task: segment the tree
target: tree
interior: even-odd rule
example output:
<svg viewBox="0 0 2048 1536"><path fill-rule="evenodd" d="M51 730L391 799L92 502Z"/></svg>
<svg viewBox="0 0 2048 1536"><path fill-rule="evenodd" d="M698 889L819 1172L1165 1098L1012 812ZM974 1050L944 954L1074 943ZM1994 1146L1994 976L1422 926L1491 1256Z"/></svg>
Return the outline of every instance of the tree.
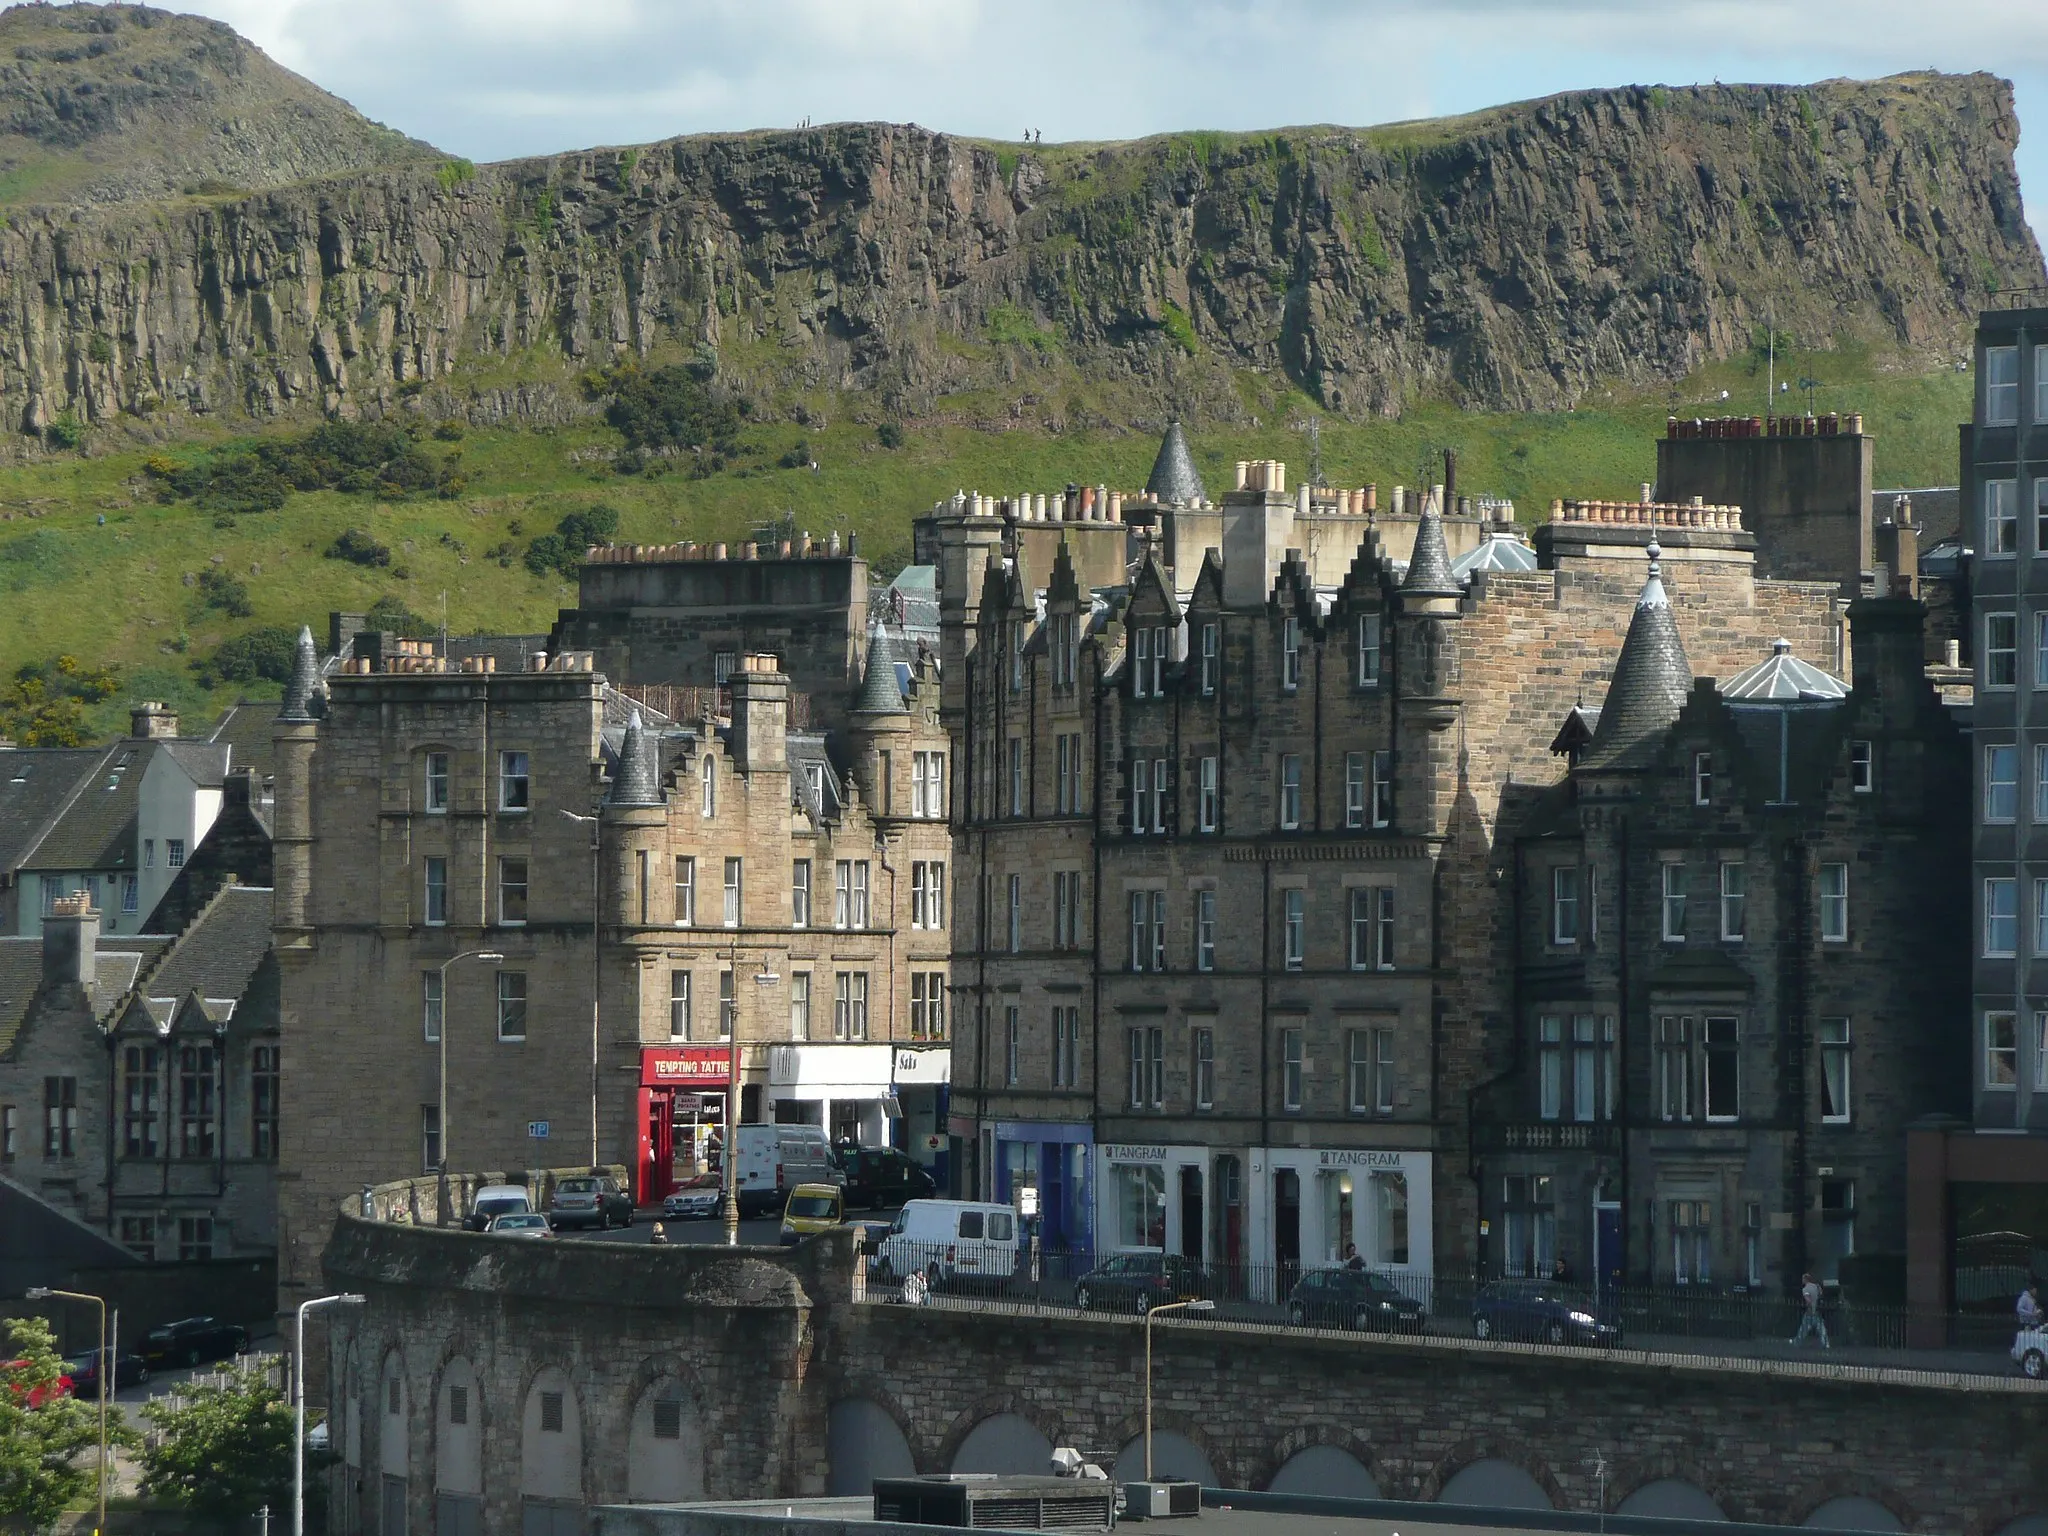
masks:
<svg viewBox="0 0 2048 1536"><path fill-rule="evenodd" d="M194 661L193 668L205 685L215 686L225 683L289 682L295 661L297 632L287 626L273 625L256 628L224 641L208 661Z"/></svg>
<svg viewBox="0 0 2048 1536"><path fill-rule="evenodd" d="M71 1396L49 1325L40 1318L5 1319L9 1343L0 1348L0 1517L40 1530L52 1525L65 1509L92 1487L96 1469L87 1449L97 1447L97 1417L94 1407Z"/></svg>
<svg viewBox="0 0 2048 1536"><path fill-rule="evenodd" d="M293 1417L281 1387L272 1384L268 1371L257 1368L231 1371L225 1383L189 1385L178 1398L152 1400L141 1411L155 1433L155 1443L143 1450L143 1495L217 1520L251 1516L266 1504L276 1511L287 1506L292 1482Z"/></svg>

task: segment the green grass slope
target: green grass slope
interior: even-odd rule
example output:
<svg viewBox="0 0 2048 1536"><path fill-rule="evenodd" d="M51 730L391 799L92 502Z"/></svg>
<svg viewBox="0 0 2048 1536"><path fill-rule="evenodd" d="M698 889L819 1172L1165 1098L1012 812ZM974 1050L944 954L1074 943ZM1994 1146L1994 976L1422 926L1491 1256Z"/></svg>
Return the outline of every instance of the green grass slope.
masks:
<svg viewBox="0 0 2048 1536"><path fill-rule="evenodd" d="M779 423L747 426L736 465L710 477L619 475L602 460L620 439L600 422L557 431L469 431L459 445L468 484L459 498L387 500L335 491L294 494L280 510L225 518L186 503L160 504L140 446L0 470L0 677L61 654L119 669L121 688L92 718L111 730L129 698L162 697L194 716L261 687L205 687L195 669L230 638L263 625L323 625L330 609L362 610L386 595L453 631L544 630L575 595L571 581L528 571L523 549L567 514L603 503L619 511L621 541L734 540L784 516L814 533L858 531L863 553L885 574L908 558L911 519L959 487L997 494L1056 489L1071 481L1141 486L1158 443L1151 432L1008 430L910 423L898 448L820 399L808 427ZM1436 477L1442 447L1459 450L1461 486L1514 498L1525 522L1538 521L1552 496L1627 497L1654 475L1655 441L1670 410L1685 415L1761 410L1764 375L1746 360L1714 367L1656 395L1616 395L1572 412L1489 415L1424 405L1396 420L1358 425L1322 418L1324 476L1336 485L1419 483ZM1862 353L1781 357L1779 378L1819 380L1817 410L1861 410L1876 439L1880 487L1953 483L1956 424L1969 414L1970 377L1952 372L1915 373ZM1214 494L1236 458L1277 457L1305 469L1310 403L1248 375L1240 383L1258 426L1195 432L1196 460ZM323 554L348 528L362 528L392 551L389 567L365 568ZM247 618L207 606L202 576L212 570L237 578L247 589ZM780 468L801 444L818 467ZM189 456L207 446L197 439L169 452ZM1804 391L1782 397L1788 409L1804 405Z"/></svg>

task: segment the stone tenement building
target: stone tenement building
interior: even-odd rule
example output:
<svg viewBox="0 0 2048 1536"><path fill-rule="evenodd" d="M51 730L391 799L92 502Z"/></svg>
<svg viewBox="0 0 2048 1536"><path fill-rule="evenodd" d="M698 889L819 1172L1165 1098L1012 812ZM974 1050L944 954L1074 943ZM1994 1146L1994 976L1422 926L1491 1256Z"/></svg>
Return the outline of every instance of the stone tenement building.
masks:
<svg viewBox="0 0 2048 1536"><path fill-rule="evenodd" d="M681 725L658 718L608 683L587 651L533 655L525 672L498 671L483 657L456 671L424 641L395 650L361 635L319 704L310 635L278 724L275 858L293 1135L285 1152L280 1292L287 1302L317 1282L316 1261L338 1199L365 1184L441 1162L467 1169L625 1163L641 1200L659 1200L737 1079L741 1120L809 1121L867 1141L893 1140L936 1162L945 1125L950 775L930 664L898 660L878 634L833 735L789 729L790 681L772 656L747 654L726 682L726 712ZM651 581L684 554L647 551L636 568Z"/></svg>
<svg viewBox="0 0 2048 1536"><path fill-rule="evenodd" d="M270 957L272 892L231 883L218 890L179 935L102 935L100 914L83 895L57 899L36 938L0 938L0 1192L0 1204L30 1202L104 1234L106 1253L164 1262L268 1255L273 1248L280 1119L277 969ZM30 1238L8 1261L55 1263L80 1251L65 1241L46 1249ZM25 1212L7 1212L11 1232L48 1231Z"/></svg>
<svg viewBox="0 0 2048 1536"><path fill-rule="evenodd" d="M1515 832L1513 907L1517 941L1515 1066L1473 1097L1474 1164L1504 1272L1545 1275L1561 1259L1577 1274L1780 1292L1807 1270L1862 1295L1897 1295L1904 1218L1900 1160L1907 1124L1967 1102L1959 1052L1967 968L1966 872L1952 852L1967 826L1968 761L1964 738L1924 674L1922 606L1910 596L1859 599L1848 608L1856 664L1853 688L1789 654L1786 646L1725 683L1694 677L1654 560L1602 708L1573 711L1558 744L1573 760L1565 782L1533 793ZM1892 1272L1851 1277L1849 1259L1875 1250Z"/></svg>
<svg viewBox="0 0 2048 1536"><path fill-rule="evenodd" d="M1405 571L1390 558L1365 507L1343 509L1354 552L1339 581L1320 580L1301 554L1283 466L1252 464L1220 500L1217 541L1166 559L1167 497L1130 533L1136 574L1118 585L1090 585L1070 551L1034 567L1027 534L1060 528L991 498L958 499L928 523L939 570L946 706L964 791L954 800L960 888L953 1129L971 1151L965 1185L997 1199L1035 1188L1051 1244L1169 1250L1284 1270L1358 1250L1373 1263L1420 1272L1511 1262L1494 1209L1505 1187L1473 1142L1473 1095L1526 1061L1532 1013L1518 987L1517 842L1560 770L1550 746L1576 708L1601 701L1644 582L1647 545L1658 541L1672 618L1693 672L1731 678L1770 654L1774 640L1819 672L1850 671L1850 631L1838 584L1760 580L1739 510L1695 504L1562 503L1536 535L1534 569L1454 571L1433 490L1423 501ZM1780 1242L1769 1268L1797 1259L1782 1243L1823 1191L1787 1183L1783 1166L1751 1191ZM1745 1244L1743 1201L1709 1206L1715 1274L1733 1273ZM1895 1170L1872 1166L1858 1196L1891 1224L1857 1240L1897 1253ZM1589 857L1584 922L1615 934L1619 871ZM1814 1040L1818 1019L1786 1018L1786 997L1759 996L1751 1029L1777 1040ZM1182 505L1207 501L1176 433L1153 476ZM1599 1218L1591 1207L1558 1213L1559 1251L1590 1263ZM1857 1048L1889 1061L1905 1044L1869 1033L1920 1026L1892 1012L1860 1022ZM1917 879L1917 868L1869 845L1848 857L1879 880ZM1632 1279L1670 1273L1645 1236L1624 1255ZM1650 1026L1629 1011L1616 1045ZM1659 1187L1638 1169L1638 1199Z"/></svg>

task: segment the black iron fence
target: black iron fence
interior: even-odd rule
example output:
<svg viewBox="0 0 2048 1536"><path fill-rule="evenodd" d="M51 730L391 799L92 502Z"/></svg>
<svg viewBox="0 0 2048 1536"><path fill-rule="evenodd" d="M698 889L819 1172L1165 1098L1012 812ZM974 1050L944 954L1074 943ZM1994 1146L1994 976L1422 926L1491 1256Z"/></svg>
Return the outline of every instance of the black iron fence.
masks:
<svg viewBox="0 0 2048 1536"><path fill-rule="evenodd" d="M1830 1287L1811 1316L1800 1298L1705 1285L1596 1286L1524 1277L1485 1278L1331 1266L1205 1264L1158 1254L1097 1255L1036 1250L1028 1241L988 1237L919 1244L899 1234L878 1235L859 1260L858 1291L862 1299L1133 1316L1170 1304L1187 1317L1278 1329L1320 1328L1598 1348L1624 1347L1692 1354L1784 1358L1852 1355L1861 1360L1915 1369L2015 1373L2014 1327L2002 1320L1862 1301Z"/></svg>

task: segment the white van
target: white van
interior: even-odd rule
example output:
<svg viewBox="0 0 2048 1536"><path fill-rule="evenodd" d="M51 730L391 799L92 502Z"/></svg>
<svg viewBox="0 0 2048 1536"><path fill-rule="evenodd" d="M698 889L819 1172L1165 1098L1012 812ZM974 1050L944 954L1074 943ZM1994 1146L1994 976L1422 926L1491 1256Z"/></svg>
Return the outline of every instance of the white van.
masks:
<svg viewBox="0 0 2048 1536"><path fill-rule="evenodd" d="M1020 1248L1019 1223L1010 1205L919 1198L903 1205L881 1245L874 1276L883 1285L910 1273L922 1273L928 1282L981 1280L1002 1284L1014 1277Z"/></svg>
<svg viewBox="0 0 2048 1536"><path fill-rule="evenodd" d="M833 1159L829 1141L821 1127L796 1124L755 1124L735 1127L737 1148L736 1187L739 1210L742 1219L781 1209L789 1193L801 1183L844 1185L844 1176Z"/></svg>

